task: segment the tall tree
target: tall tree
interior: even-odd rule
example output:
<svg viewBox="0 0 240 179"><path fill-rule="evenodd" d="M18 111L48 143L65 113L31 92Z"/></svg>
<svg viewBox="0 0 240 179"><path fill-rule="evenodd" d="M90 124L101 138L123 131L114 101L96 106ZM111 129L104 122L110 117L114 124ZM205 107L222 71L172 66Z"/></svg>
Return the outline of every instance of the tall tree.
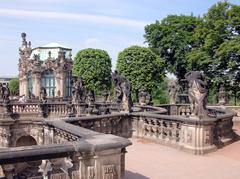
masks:
<svg viewBox="0 0 240 179"><path fill-rule="evenodd" d="M133 92L137 94L139 89L143 88L149 92L150 93L151 93L153 89L157 87L163 79L163 78L165 74L165 65L163 60L153 52L149 49L145 47L133 46L130 47L125 49L121 52L119 53L117 63L117 70L127 78L131 83Z"/></svg>
<svg viewBox="0 0 240 179"><path fill-rule="evenodd" d="M184 78L184 74L186 73L187 69L187 65L186 54L195 46L194 31L199 24L202 23L201 18L196 17L192 16L188 16L180 15L181 16L173 15L169 15L161 21L156 21L156 23L145 26L145 34L144 36L149 46L163 58L167 65L168 72L172 72L179 78Z"/></svg>
<svg viewBox="0 0 240 179"><path fill-rule="evenodd" d="M80 50L77 54L74 60L73 69L73 75L82 77L86 84L86 87L90 90L97 92L102 91L104 87L110 88L111 86L111 60L107 52L103 50L97 49L87 48L89 49Z"/></svg>
<svg viewBox="0 0 240 179"><path fill-rule="evenodd" d="M240 47L239 43L240 21L240 6L230 4L226 1L213 5L203 17L203 23L199 24L195 31L194 36L196 40L196 47L194 48L188 53L187 58L189 65L188 64L189 69L194 69L203 70L207 76L215 86L221 83L226 83L229 87L229 84L234 84L233 81L236 81L237 71L239 71L239 53Z"/></svg>

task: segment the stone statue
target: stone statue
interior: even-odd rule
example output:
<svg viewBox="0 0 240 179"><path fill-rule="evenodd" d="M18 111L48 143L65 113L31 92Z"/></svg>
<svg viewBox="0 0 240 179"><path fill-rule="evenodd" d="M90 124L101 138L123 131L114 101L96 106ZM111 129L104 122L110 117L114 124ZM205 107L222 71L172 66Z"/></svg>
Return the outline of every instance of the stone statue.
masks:
<svg viewBox="0 0 240 179"><path fill-rule="evenodd" d="M4 100L3 99L3 86L1 82L0 84L0 101Z"/></svg>
<svg viewBox="0 0 240 179"><path fill-rule="evenodd" d="M206 116L207 114L206 106L207 102L207 94L208 92L207 87L207 83L204 81L203 76L200 71L191 71L185 74L185 78L187 79L189 87L188 94L189 96L190 106L192 114L193 115L200 117Z"/></svg>
<svg viewBox="0 0 240 179"><path fill-rule="evenodd" d="M69 101L67 104L67 109L68 117L75 117L75 107L73 103L72 105L72 101Z"/></svg>
<svg viewBox="0 0 240 179"><path fill-rule="evenodd" d="M84 82L82 78L78 77L78 78L72 81L73 86L72 89L72 101L76 103L77 102L82 102L86 99L85 92Z"/></svg>
<svg viewBox="0 0 240 179"><path fill-rule="evenodd" d="M31 99L35 99L36 98L34 94L29 90L28 93L28 98Z"/></svg>
<svg viewBox="0 0 240 179"><path fill-rule="evenodd" d="M179 89L176 81L171 81L168 86L168 90L170 99L170 104L176 104L177 97L177 93Z"/></svg>
<svg viewBox="0 0 240 179"><path fill-rule="evenodd" d="M226 91L225 92L225 88L222 84L219 89L219 91L217 95L218 106L219 105L224 105L228 103L228 95Z"/></svg>
<svg viewBox="0 0 240 179"><path fill-rule="evenodd" d="M149 105L151 102L151 95L147 92L146 91L143 87L141 88L140 89L138 95L139 104L142 105Z"/></svg>
<svg viewBox="0 0 240 179"><path fill-rule="evenodd" d="M89 105L93 104L95 101L95 95L93 90L89 90L87 94L87 100Z"/></svg>
<svg viewBox="0 0 240 179"><path fill-rule="evenodd" d="M10 97L9 99L10 95L10 91L8 85L8 84L4 87L2 87L3 101L5 103L9 103L10 101Z"/></svg>
<svg viewBox="0 0 240 179"><path fill-rule="evenodd" d="M115 94L116 102L120 104L121 102L124 111L126 111L130 112L131 110L132 103L131 96L131 86L130 82L122 77L118 72L119 71L115 71L112 75L113 82L115 86Z"/></svg>
<svg viewBox="0 0 240 179"><path fill-rule="evenodd" d="M121 84L123 80L122 76L117 72L119 71L114 71L114 73L112 75L113 82L115 86L115 95L116 101L117 103L121 103L123 95L123 93L122 89Z"/></svg>
<svg viewBox="0 0 240 179"><path fill-rule="evenodd" d="M27 48L26 34L24 31L22 34L21 32L22 42L22 48Z"/></svg>
<svg viewBox="0 0 240 179"><path fill-rule="evenodd" d="M131 85L130 81L126 80L123 80L121 84L121 88L122 90L123 96L122 100L123 110L129 112L131 111L132 104L131 93Z"/></svg>
<svg viewBox="0 0 240 179"><path fill-rule="evenodd" d="M42 87L41 86L40 93L40 100L44 102L46 102L47 95L46 88Z"/></svg>
<svg viewBox="0 0 240 179"><path fill-rule="evenodd" d="M103 101L103 102L107 102L108 100L109 94L109 90L108 92L107 87L104 83L103 87L104 85L102 93Z"/></svg>

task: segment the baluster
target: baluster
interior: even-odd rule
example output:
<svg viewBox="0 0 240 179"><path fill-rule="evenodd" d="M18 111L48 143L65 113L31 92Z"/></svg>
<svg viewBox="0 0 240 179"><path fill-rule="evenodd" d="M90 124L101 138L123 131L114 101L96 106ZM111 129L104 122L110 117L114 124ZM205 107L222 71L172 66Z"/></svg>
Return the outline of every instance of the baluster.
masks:
<svg viewBox="0 0 240 179"><path fill-rule="evenodd" d="M152 128L153 134L153 136L156 138L158 138L158 134L159 136L158 131L157 120L155 120L154 119Z"/></svg>

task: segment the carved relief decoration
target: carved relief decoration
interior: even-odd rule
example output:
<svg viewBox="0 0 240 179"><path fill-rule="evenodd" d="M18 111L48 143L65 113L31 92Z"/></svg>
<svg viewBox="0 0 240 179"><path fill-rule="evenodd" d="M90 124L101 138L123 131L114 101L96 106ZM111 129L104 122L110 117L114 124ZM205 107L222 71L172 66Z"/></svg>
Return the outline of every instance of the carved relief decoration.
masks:
<svg viewBox="0 0 240 179"><path fill-rule="evenodd" d="M95 167L93 166L88 166L87 169L87 179L94 179L95 175Z"/></svg>
<svg viewBox="0 0 240 179"><path fill-rule="evenodd" d="M0 127L0 147L8 147L9 146L9 142L10 132L8 128L4 127Z"/></svg>
<svg viewBox="0 0 240 179"><path fill-rule="evenodd" d="M117 176L116 166L114 165L105 165L103 166L102 167L103 179L115 179Z"/></svg>

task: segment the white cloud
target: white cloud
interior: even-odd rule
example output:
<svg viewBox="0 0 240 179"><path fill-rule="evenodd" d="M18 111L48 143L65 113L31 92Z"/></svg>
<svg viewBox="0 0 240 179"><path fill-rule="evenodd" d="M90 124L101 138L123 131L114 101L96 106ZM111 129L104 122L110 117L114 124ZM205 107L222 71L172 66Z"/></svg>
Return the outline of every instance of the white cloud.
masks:
<svg viewBox="0 0 240 179"><path fill-rule="evenodd" d="M46 19L53 20L51 19L66 20L71 20L75 22L79 21L84 22L88 22L100 24L108 24L115 25L133 27L142 28L149 22L146 22L135 20L124 18L115 17L109 16L97 15L78 13L66 13L62 12L44 11L32 11L26 10L10 9L6 9L0 8L0 16L5 17L26 18L32 18L36 19L37 18L42 19Z"/></svg>

